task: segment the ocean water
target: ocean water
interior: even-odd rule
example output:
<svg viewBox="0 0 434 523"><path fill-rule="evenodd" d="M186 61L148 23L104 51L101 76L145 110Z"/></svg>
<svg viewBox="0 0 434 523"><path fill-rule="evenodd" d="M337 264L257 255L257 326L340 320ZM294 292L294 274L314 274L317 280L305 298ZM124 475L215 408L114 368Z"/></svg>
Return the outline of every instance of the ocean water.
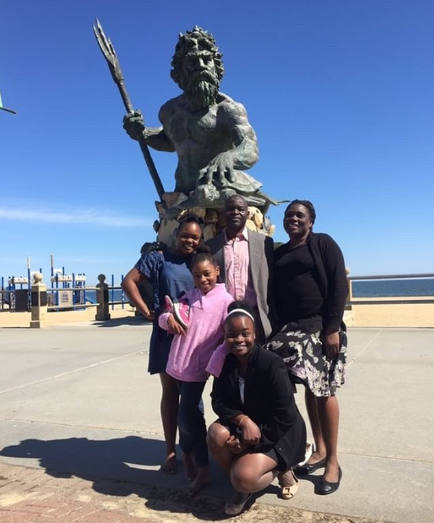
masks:
<svg viewBox="0 0 434 523"><path fill-rule="evenodd" d="M415 296L434 296L434 278L428 278L424 279L388 280L377 280L373 281L365 280L352 282L353 294L353 298L386 297ZM112 299L112 291L109 289L109 297L110 301L122 301L122 290L114 290ZM96 302L95 291L90 291L86 293L86 298L91 298L93 302ZM126 304L129 299L123 294Z"/></svg>
<svg viewBox="0 0 434 523"><path fill-rule="evenodd" d="M425 279L388 280L377 280L373 281L365 280L352 282L353 298L376 297L427 296L434 296L434 278L427 278Z"/></svg>
<svg viewBox="0 0 434 523"><path fill-rule="evenodd" d="M119 302L123 301L127 304L129 300L123 291L119 289L113 289L113 290L109 288L109 300L110 302L114 301ZM85 298L87 302L96 303L96 291L92 290L90 290L85 292Z"/></svg>
<svg viewBox="0 0 434 523"><path fill-rule="evenodd" d="M422 279L390 280L365 280L352 282L353 292L353 298L370 298L399 297L404 296L411 297L434 296L434 278L426 278ZM76 303L83 303L83 299L87 302L96 303L96 290L88 290L83 293L83 291L77 292L74 301ZM127 296L119 289L109 289L109 301L123 302L127 305L128 301Z"/></svg>

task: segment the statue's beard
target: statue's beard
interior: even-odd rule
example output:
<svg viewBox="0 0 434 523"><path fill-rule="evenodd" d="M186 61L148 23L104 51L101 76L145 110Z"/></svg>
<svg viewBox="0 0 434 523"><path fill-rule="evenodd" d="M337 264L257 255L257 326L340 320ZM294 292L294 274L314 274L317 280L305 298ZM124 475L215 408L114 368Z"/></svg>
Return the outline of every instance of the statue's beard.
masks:
<svg viewBox="0 0 434 523"><path fill-rule="evenodd" d="M192 75L188 82L184 91L185 95L192 105L194 109L201 109L215 104L217 98L219 86L219 82L216 76L205 72L202 72L195 75Z"/></svg>

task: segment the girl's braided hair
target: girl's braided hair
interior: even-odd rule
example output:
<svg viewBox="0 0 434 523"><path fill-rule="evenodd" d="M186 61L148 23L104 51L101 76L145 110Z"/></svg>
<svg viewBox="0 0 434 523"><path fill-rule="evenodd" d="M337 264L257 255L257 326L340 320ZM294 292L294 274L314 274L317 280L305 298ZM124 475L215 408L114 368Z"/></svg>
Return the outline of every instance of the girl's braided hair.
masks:
<svg viewBox="0 0 434 523"><path fill-rule="evenodd" d="M199 245L191 261L190 266L191 268L198 263L207 261L216 267L219 266L218 265L213 255L212 255L210 247L206 244L202 243L203 244Z"/></svg>

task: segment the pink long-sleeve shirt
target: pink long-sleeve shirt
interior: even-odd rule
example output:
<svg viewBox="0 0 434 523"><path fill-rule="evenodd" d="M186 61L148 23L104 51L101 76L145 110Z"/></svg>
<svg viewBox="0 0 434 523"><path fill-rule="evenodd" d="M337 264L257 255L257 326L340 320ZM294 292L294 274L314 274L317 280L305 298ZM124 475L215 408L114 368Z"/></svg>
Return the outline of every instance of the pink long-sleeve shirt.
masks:
<svg viewBox="0 0 434 523"><path fill-rule="evenodd" d="M225 342L224 342L218 346L211 356L206 369L207 372L215 377L219 377L221 373L226 357L229 353L229 348Z"/></svg>
<svg viewBox="0 0 434 523"><path fill-rule="evenodd" d="M226 290L224 284L217 284L215 288L204 294L198 289L193 289L187 292L183 297L190 304L189 324L185 335L175 335L171 347L166 372L176 379L189 382L202 382L207 380L208 375L206 368L213 352L223 340L224 330L224 321L227 315L228 305L233 302L233 298ZM170 313L162 313L158 320L161 328L168 330L167 321Z"/></svg>
<svg viewBox="0 0 434 523"><path fill-rule="evenodd" d="M235 238L230 240L226 237L224 248L224 254L226 277L226 287L229 293L237 300L242 300L252 307L257 306L256 294L253 285L252 276L250 270L250 263L248 229L246 226Z"/></svg>

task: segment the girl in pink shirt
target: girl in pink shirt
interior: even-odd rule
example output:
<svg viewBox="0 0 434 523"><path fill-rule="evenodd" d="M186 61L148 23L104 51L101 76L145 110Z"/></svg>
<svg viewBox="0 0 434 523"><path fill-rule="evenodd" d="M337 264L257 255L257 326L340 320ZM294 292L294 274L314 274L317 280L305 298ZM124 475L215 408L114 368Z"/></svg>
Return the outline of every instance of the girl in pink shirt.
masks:
<svg viewBox="0 0 434 523"><path fill-rule="evenodd" d="M223 339L224 331L224 320L227 314L228 305L233 302L233 298L226 290L224 284L216 284L220 270L210 252L197 252L191 263L191 270L195 287L184 295L181 300L181 312L177 303L173 311L161 314L159 318L159 326L174 334L166 370L169 375L176 379L180 394L180 402L178 414L179 441L188 480L194 480L189 495L194 495L209 482L208 453L206 438L207 431L201 401L202 394L208 375L206 368L213 352ZM181 322L177 321L176 316Z"/></svg>

